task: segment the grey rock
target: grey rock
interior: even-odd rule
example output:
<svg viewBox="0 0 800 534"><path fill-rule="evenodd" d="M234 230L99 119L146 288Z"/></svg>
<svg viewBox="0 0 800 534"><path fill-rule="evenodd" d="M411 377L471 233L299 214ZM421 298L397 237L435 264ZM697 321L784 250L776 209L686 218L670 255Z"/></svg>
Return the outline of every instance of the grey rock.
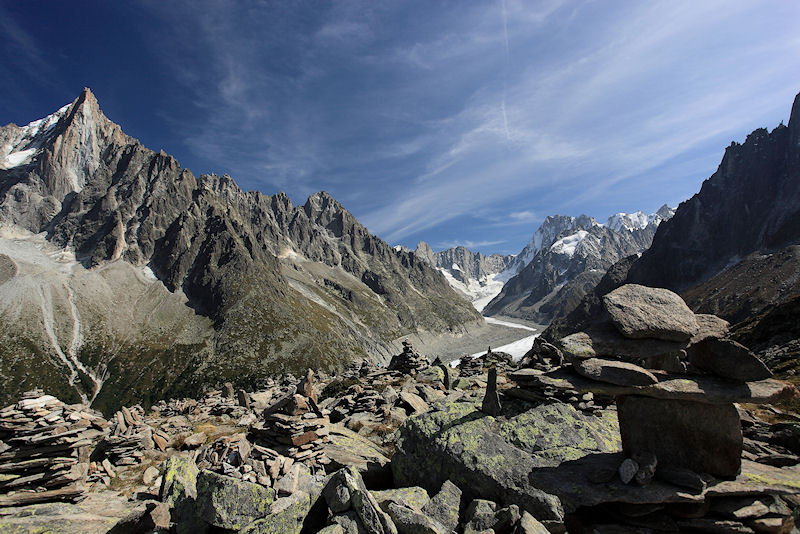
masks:
<svg viewBox="0 0 800 534"><path fill-rule="evenodd" d="M483 398L481 410L488 415L496 417L501 413L501 406L497 389L497 369L493 367L488 370L488 378L484 398Z"/></svg>
<svg viewBox="0 0 800 534"><path fill-rule="evenodd" d="M396 503L390 502L387 506L387 512L397 528L398 534L446 534L448 531L433 519L417 510L412 509Z"/></svg>
<svg viewBox="0 0 800 534"><path fill-rule="evenodd" d="M142 481L144 485L148 486L152 485L155 480L159 477L160 473L158 469L150 465L145 471L142 477Z"/></svg>
<svg viewBox="0 0 800 534"><path fill-rule="evenodd" d="M622 463L619 468L618 472L621 479L623 483L627 484L631 482L635 476L637 472L639 467L636 461L630 458L626 458Z"/></svg>
<svg viewBox="0 0 800 534"><path fill-rule="evenodd" d="M688 350L688 361L698 369L723 377L743 382L756 381L772 377L772 373L758 357L742 345L732 340L712 337L690 346Z"/></svg>
<svg viewBox="0 0 800 534"><path fill-rule="evenodd" d="M659 466L656 471L655 475L657 479L682 487L701 492L705 490L708 485L701 475L687 468L671 467Z"/></svg>
<svg viewBox="0 0 800 534"><path fill-rule="evenodd" d="M678 295L666 289L648 287L635 284L627 284L616 289L603 297L603 302L612 322L624 336L635 339L650 338L672 341L687 341L699 331L695 315Z"/></svg>
<svg viewBox="0 0 800 534"><path fill-rule="evenodd" d="M238 530L258 519L265 517L272 512L272 504L275 499L275 492L270 488L204 470L199 473L197 480L197 489L196 510L206 522L217 527Z"/></svg>
<svg viewBox="0 0 800 534"><path fill-rule="evenodd" d="M522 513L519 525L516 531L516 534L548 534L549 532L545 526L534 518L531 514L523 510Z"/></svg>
<svg viewBox="0 0 800 534"><path fill-rule="evenodd" d="M405 487L372 492L373 496L383 510L388 512L387 508L389 503L396 503L411 509L419 511L424 510L431 500L426 490L420 487Z"/></svg>
<svg viewBox="0 0 800 534"><path fill-rule="evenodd" d="M658 379L651 373L645 369L631 363L594 358L583 360L579 360L573 364L573 368L581 375L591 379L622 386L644 386L657 383Z"/></svg>
<svg viewBox="0 0 800 534"><path fill-rule="evenodd" d="M298 491L290 496L277 499L272 503L271 511L267 516L253 521L241 530L242 534L300 534L304 525L304 521L309 515L312 504L312 496L303 491Z"/></svg>
<svg viewBox="0 0 800 534"><path fill-rule="evenodd" d="M641 451L634 454L633 459L637 463L638 467L634 478L637 484L641 486L647 486L654 478L658 462L655 454L647 451Z"/></svg>
<svg viewBox="0 0 800 534"><path fill-rule="evenodd" d="M687 401L655 399L633 395L617 397L617 402L620 430L624 451L628 456L649 451L657 456L659 464L670 467L678 467L722 477L736 476L741 468L741 457L743 438L738 412L732 404L711 404Z"/></svg>
<svg viewBox="0 0 800 534"><path fill-rule="evenodd" d="M422 507L422 512L444 526L447 532L454 532L458 524L462 491L450 481L446 480L437 494L432 497L429 502Z"/></svg>

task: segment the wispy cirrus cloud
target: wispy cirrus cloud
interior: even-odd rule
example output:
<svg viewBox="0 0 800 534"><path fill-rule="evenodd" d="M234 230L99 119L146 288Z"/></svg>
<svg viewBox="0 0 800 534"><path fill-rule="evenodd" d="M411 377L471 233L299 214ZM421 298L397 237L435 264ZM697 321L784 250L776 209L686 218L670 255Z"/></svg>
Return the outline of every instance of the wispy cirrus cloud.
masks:
<svg viewBox="0 0 800 534"><path fill-rule="evenodd" d="M318 189L329 190L374 231L389 241L414 242L428 234L441 235L455 219L474 243L496 242L502 226L536 224L538 214L587 212L602 219L612 212L655 209L664 199L665 182L670 184L669 199L688 197L715 166L726 141L786 115L787 105L800 86L800 43L790 21L800 15L800 7L792 3L776 4L767 11L755 4L714 1L694 3L623 1L612 6L577 0L553 0L535 4L514 0L462 3L457 11L429 1L382 4L358 0L322 6L245 4L248 8L236 10L216 2L153 4L151 10L165 21L186 20L174 32L158 32L153 44L199 113L192 121L177 113L171 122L195 156L215 170L228 170L247 188L284 189L297 198ZM679 163L681 159L698 163L694 174Z"/></svg>

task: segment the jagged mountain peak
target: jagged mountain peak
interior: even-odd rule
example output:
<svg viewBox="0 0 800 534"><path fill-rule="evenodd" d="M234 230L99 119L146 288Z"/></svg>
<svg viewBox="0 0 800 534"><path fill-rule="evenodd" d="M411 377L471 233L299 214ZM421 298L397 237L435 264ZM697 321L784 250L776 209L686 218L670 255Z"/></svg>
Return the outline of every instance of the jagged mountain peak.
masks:
<svg viewBox="0 0 800 534"><path fill-rule="evenodd" d="M244 193L231 176L207 174L196 177L167 154L146 148L103 115L92 92L85 90L75 101L27 129L29 140L19 150L32 148L31 139L36 137L35 152L26 166L0 170L0 223L10 228L18 227L46 238L47 246L78 261L26 281L39 287L14 295L2 293L20 284L0 284L0 397L18 394L24 386L14 378L30 377L73 399L92 396L107 407L175 393L232 380L243 385L269 373L337 367L354 358L380 358L393 351L392 341L413 332L456 332L480 320L480 314L448 285L443 275L409 253L397 253L367 229L331 195L323 191L311 195L303 206L294 207L285 192L269 196L253 191ZM19 126L0 127L0 147L24 137ZM11 274L42 271L25 257L13 257ZM146 377L131 383L128 376ZM136 308L147 301L149 309Z"/></svg>

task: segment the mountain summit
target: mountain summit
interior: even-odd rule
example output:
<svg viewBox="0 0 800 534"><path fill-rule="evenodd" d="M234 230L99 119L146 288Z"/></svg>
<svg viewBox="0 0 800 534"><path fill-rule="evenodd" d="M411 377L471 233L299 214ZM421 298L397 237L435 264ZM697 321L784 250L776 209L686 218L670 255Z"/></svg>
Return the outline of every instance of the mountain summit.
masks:
<svg viewBox="0 0 800 534"><path fill-rule="evenodd" d="M272 196L242 191L229 176L194 175L171 156L148 149L104 116L91 91L86 88L75 101L45 118L22 127L8 125L0 128L0 331L0 388L4 402L37 385L69 401L83 398L108 411L121 403L154 400L231 380L245 385L271 373L340 366L357 357L384 358L395 350L392 340L414 331L449 332L482 320L473 307L450 288L442 274L409 252L395 251L366 228L326 192L315 193L301 206L294 206L283 192Z"/></svg>

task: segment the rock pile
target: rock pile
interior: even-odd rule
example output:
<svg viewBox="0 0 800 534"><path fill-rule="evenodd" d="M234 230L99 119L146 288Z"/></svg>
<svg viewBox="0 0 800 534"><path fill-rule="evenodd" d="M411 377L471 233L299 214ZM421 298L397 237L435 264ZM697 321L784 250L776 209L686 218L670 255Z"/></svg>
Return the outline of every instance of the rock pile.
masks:
<svg viewBox="0 0 800 534"><path fill-rule="evenodd" d="M124 406L111 418L110 431L98 445L93 456L98 459L105 458L114 466L133 465L140 463L145 451L152 450L155 446L154 438L159 440L159 444L165 444L168 437L159 431L158 439L154 435L153 430L144 420L144 410L137 405L130 408ZM113 471L106 469L109 476L114 477Z"/></svg>
<svg viewBox="0 0 800 534"><path fill-rule="evenodd" d="M792 485L765 475L759 474L766 468L750 462L744 467L742 456L744 439L736 402L755 404L783 401L796 393L794 387L769 378L771 373L758 358L742 346L727 338L727 323L713 316L695 315L677 295L666 290L626 284L602 298L607 319L582 332L562 338L557 345L571 365L547 373L533 369L521 370L511 376L528 391L537 387L540 395L549 396L559 390L572 398L588 393L615 397L624 458L617 471L620 482L644 488L659 481L692 493L708 492L690 512L675 511L659 518L675 528L738 532L769 531L767 523L781 532L791 530L789 509L777 497L764 504L758 493L765 488L743 488L741 480L762 478L772 494L792 493ZM676 495L674 490L658 497L647 496L647 505L631 501L614 512L624 515L626 524L654 527L655 510L663 510ZM751 458L759 458L758 450L772 463L793 462L793 457L774 456L750 441ZM729 489L718 480L736 480Z"/></svg>
<svg viewBox="0 0 800 534"><path fill-rule="evenodd" d="M330 423L329 412L323 412L316 403L317 394L313 383L313 374L310 370L300 384L300 393L289 393L266 410L262 419L250 427L249 437L252 442L271 450L275 449L295 462L302 462L310 467L328 464L329 460L324 453L324 444L329 441L327 425Z"/></svg>
<svg viewBox="0 0 800 534"><path fill-rule="evenodd" d="M527 368L510 373L509 377L516 383L518 387L505 390L503 394L516 398L535 403L562 403L569 404L584 413L599 415L603 409L614 409L614 397L606 395L597 395L592 392L581 392L574 388L566 387L554 387L548 379L539 380L545 373L537 369Z"/></svg>
<svg viewBox="0 0 800 534"><path fill-rule="evenodd" d="M400 354L393 356L388 367L389 370L399 371L403 374L410 375L414 375L430 366L430 362L427 357L416 352L409 341L402 341L403 350Z"/></svg>
<svg viewBox="0 0 800 534"><path fill-rule="evenodd" d="M53 396L44 395L39 389L25 393L19 403L0 409L0 506L10 506L52 501L79 501L84 495L84 483L89 472L89 458L92 445L106 430L108 424L100 414L82 405L66 405Z"/></svg>

